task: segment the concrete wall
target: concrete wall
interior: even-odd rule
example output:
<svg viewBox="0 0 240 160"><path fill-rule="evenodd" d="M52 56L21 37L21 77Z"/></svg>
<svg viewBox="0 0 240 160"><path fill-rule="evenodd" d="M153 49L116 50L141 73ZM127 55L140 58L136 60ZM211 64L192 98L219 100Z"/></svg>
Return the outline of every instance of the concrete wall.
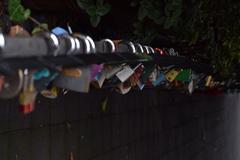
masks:
<svg viewBox="0 0 240 160"><path fill-rule="evenodd" d="M146 90L143 92L138 92L134 91L127 95L123 96L114 93L101 91L95 91L89 94L70 93L55 100L51 100L40 97L38 99L36 111L28 116L23 116L19 114L17 106L17 100L5 101L0 101L0 160L68 160L71 152L72 152L76 160L175 160L239 160L240 140L239 136L240 130L240 95L226 95L215 96L199 95L190 96L178 93L157 91L158 90ZM109 101L107 107L106 112L102 112L101 105L106 96L109 96Z"/></svg>

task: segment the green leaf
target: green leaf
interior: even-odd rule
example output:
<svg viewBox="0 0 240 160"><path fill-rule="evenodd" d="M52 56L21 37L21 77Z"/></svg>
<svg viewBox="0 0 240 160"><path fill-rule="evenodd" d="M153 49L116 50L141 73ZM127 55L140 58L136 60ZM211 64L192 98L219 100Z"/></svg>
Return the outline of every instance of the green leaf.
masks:
<svg viewBox="0 0 240 160"><path fill-rule="evenodd" d="M32 34L34 34L44 31L43 28L48 29L48 24L44 23L42 23L40 28L40 26L36 27L32 30Z"/></svg>
<svg viewBox="0 0 240 160"><path fill-rule="evenodd" d="M9 5L8 7L10 18L12 21L21 23L26 20L27 20L31 13L32 12L28 9L24 10L26 9L21 5L21 0L9 0Z"/></svg>
<svg viewBox="0 0 240 160"><path fill-rule="evenodd" d="M77 0L77 3L79 7L85 11L90 16L90 20L91 24L93 27L97 27L101 20L101 16L103 16L107 14L111 9L111 5L107 3L105 4L104 5L104 0Z"/></svg>
<svg viewBox="0 0 240 160"><path fill-rule="evenodd" d="M102 102L101 107L102 111L105 112L107 111L107 109L108 97L106 97L106 99Z"/></svg>
<svg viewBox="0 0 240 160"><path fill-rule="evenodd" d="M105 6L97 6L97 11L96 12L98 15L103 16L110 12L111 8L112 7L108 4L103 5Z"/></svg>
<svg viewBox="0 0 240 160"><path fill-rule="evenodd" d="M138 12L138 20L142 21L140 20L142 20L147 16L148 12L145 7L140 7L139 11Z"/></svg>
<svg viewBox="0 0 240 160"><path fill-rule="evenodd" d="M24 13L24 18L27 19L29 18L27 17L29 17L31 13L30 9L26 9Z"/></svg>
<svg viewBox="0 0 240 160"><path fill-rule="evenodd" d="M174 22L173 21L171 18L167 18L164 24L164 28L166 29L170 29L172 26Z"/></svg>
<svg viewBox="0 0 240 160"><path fill-rule="evenodd" d="M104 4L104 0L97 0L96 2L96 6L103 6Z"/></svg>
<svg viewBox="0 0 240 160"><path fill-rule="evenodd" d="M192 38L192 39L190 43L190 45L195 44L197 41L199 37L199 33L197 32L195 32L193 37Z"/></svg>
<svg viewBox="0 0 240 160"><path fill-rule="evenodd" d="M90 6L94 6L94 4L93 0L76 0L77 4L81 9L85 10Z"/></svg>
<svg viewBox="0 0 240 160"><path fill-rule="evenodd" d="M87 14L91 16L97 15L96 14L96 7L95 6L92 6L88 7L88 9L86 9Z"/></svg>
<svg viewBox="0 0 240 160"><path fill-rule="evenodd" d="M95 15L90 17L91 24L93 27L97 27L101 20L101 16Z"/></svg>

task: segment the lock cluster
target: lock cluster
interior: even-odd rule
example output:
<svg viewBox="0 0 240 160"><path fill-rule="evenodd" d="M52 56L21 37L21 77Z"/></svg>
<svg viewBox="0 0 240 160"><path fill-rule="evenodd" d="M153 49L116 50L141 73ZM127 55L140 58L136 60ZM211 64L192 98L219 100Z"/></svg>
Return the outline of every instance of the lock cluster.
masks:
<svg viewBox="0 0 240 160"><path fill-rule="evenodd" d="M174 48L156 48L125 40L119 40L103 39L99 41L95 41L89 36L78 33L69 33L63 29L58 27L49 32L43 32L30 36L12 36L0 34L0 51L3 64L0 65L0 98L7 99L19 97L20 111L25 114L31 113L35 107L35 102L38 96L43 96L47 98L54 99L62 94L66 94L70 91L85 93L91 92L91 90L106 89L117 92L124 95L128 93L132 90L159 89L170 91L178 91L186 94L201 93L219 93L239 92L240 84L236 79L221 79L213 69L210 65L210 70L206 69L208 65L196 62L180 55ZM205 70L200 69L205 67Z"/></svg>

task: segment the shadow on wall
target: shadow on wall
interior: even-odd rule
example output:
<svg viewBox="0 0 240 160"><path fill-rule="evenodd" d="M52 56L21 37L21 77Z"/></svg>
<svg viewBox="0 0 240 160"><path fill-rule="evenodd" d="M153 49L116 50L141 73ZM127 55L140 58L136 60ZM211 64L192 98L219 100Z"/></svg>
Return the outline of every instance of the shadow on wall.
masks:
<svg viewBox="0 0 240 160"><path fill-rule="evenodd" d="M240 160L240 151L240 111L240 95L231 95L227 96L223 95L217 96L195 95L191 96L172 92L164 92L156 90L145 90L141 92L134 91L124 96L118 94L101 91L93 91L89 94L70 93L55 100L49 100L39 96L36 111L28 116L21 116L18 111L17 104L17 100L5 101L1 101L0 114L0 160L7 160L27 160L64 160L69 159L70 153L73 153L75 160L118 160L122 159L137 160L157 160L161 159L168 160ZM102 111L101 104L105 99L108 94L109 99L106 110Z"/></svg>

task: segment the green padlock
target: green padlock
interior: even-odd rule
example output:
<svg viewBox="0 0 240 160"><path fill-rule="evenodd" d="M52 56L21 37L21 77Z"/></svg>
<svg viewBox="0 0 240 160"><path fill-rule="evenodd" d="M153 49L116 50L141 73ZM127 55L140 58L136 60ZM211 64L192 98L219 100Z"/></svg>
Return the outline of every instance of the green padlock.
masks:
<svg viewBox="0 0 240 160"><path fill-rule="evenodd" d="M190 82L191 81L191 77L192 73L191 69L182 69L180 73L178 75L175 80L183 82Z"/></svg>

